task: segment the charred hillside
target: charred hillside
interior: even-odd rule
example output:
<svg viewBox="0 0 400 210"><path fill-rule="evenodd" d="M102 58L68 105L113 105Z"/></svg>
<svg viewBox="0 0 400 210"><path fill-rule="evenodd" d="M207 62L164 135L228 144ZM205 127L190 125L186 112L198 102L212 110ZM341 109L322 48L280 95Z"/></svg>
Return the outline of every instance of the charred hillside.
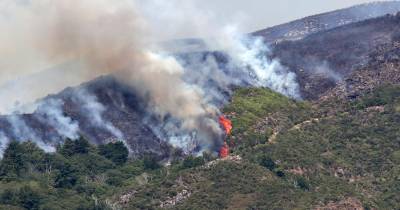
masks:
<svg viewBox="0 0 400 210"><path fill-rule="evenodd" d="M323 93L329 89L336 86L338 82L350 75L356 70L372 64L374 59L372 54L376 54L379 47L387 45L392 45L396 40L400 33L400 15L387 15L385 16L364 21L343 26L329 30L313 34L301 40L295 41L288 41L277 44L273 48L273 57L278 58L282 64L296 73L301 88L302 96L307 99L316 99Z"/></svg>
<svg viewBox="0 0 400 210"><path fill-rule="evenodd" d="M396 1L389 1L387 2L377 2L359 5L339 10L307 17L287 23L258 31L253 33L253 35L265 37L266 41L270 43L278 43L282 41L301 39L311 34L331 29L345 25L389 14L394 14L400 11L400 2Z"/></svg>
<svg viewBox="0 0 400 210"><path fill-rule="evenodd" d="M30 114L3 116L0 119L3 137L10 139L24 141L29 140L55 146L64 141L67 137L74 138L72 137L82 136L95 144L102 144L119 140L125 141L133 157L139 157L146 153L154 153L161 157L168 156L169 148L166 142L160 140L144 122L145 114L141 100L137 98L135 92L132 88L121 83L110 76L106 77L101 77L97 79L73 88L68 88L57 94L49 96L41 100L38 108L34 113ZM69 125L59 125L50 119L56 116L47 109L51 109L61 112L59 118L68 119ZM59 102L60 107L55 107L51 105L55 101ZM66 137L65 131L69 129L72 134ZM76 125L75 129L65 127L71 127L71 125ZM59 119L56 121L63 121Z"/></svg>
<svg viewBox="0 0 400 210"><path fill-rule="evenodd" d="M300 19L287 23L271 27L250 33L251 35L263 37L268 44L276 44L285 41L293 41L302 39L312 34L327 30L377 17L383 16L387 14L395 14L400 11L400 2L396 1L387 1L383 2L376 2L359 5L334 11L311 16ZM204 51L213 46L208 46L204 40L192 38L193 39L183 39L175 40L163 43L164 47L176 53L199 52Z"/></svg>

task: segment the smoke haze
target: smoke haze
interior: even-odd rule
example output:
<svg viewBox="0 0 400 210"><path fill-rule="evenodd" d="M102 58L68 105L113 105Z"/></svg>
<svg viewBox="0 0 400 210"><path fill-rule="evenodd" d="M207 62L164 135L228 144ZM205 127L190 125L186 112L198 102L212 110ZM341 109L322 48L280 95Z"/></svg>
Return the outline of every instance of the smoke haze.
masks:
<svg viewBox="0 0 400 210"><path fill-rule="evenodd" d="M141 98L147 101L148 110L163 123L163 128L175 127L162 135L177 142L183 142L175 138L185 138L189 135L205 149L213 148L213 142L221 132L216 120L219 113L218 108L210 101L222 97L216 89L208 88L205 81L213 80L218 88L227 90L229 85L251 84L262 87L269 87L288 96L299 97L294 75L280 66L277 61L270 61L265 57L268 50L260 39L237 35L237 27L230 26L222 29L212 24L214 16L206 12L196 10L196 6L186 2L179 5L155 0L144 3L135 1L121 0L98 0L94 1L64 0L53 1L49 0L17 1L6 0L1 3L0 28L8 33L0 34L0 82L3 88L0 97L4 113L13 109L17 100L21 104L33 103L37 99L66 87L90 80L101 75L112 74L121 81L133 87ZM155 45L156 41L162 40L165 33L158 33L160 28L170 31L193 30L200 36L215 37L206 45L216 47L225 52L231 58L223 73L211 58L205 63L208 71L191 75L177 59L168 52L163 51ZM110 124L106 123L100 118L104 108L91 97L83 97L85 101L83 109L92 110L94 122L103 126L117 137L123 137L123 134ZM63 136L76 136L76 125L70 119L62 118L59 112L50 111L52 117ZM12 125L22 125L13 127L20 134L32 138L36 138L20 120L11 118ZM172 21L169 27L148 24L152 20L162 19ZM9 91L16 87L25 87L21 94ZM6 100L11 93L19 96L10 97L16 101ZM242 75L244 79L237 79L231 75ZM60 78L66 79L61 83L54 82ZM59 106L56 101L52 106ZM186 28L189 22L192 27Z"/></svg>

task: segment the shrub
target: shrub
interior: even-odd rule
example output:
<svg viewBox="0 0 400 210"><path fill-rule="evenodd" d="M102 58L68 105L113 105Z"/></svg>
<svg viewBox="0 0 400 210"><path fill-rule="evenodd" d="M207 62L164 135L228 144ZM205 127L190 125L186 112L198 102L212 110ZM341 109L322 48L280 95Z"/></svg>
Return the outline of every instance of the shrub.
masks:
<svg viewBox="0 0 400 210"><path fill-rule="evenodd" d="M298 187L303 190L308 191L310 188L310 186L307 180L303 177L300 176L296 178L296 182Z"/></svg>
<svg viewBox="0 0 400 210"><path fill-rule="evenodd" d="M154 170L160 168L161 166L158 162L156 156L152 154L146 154L145 156L144 154L143 162L144 168L147 169Z"/></svg>
<svg viewBox="0 0 400 210"><path fill-rule="evenodd" d="M271 171L273 171L276 167L276 165L274 161L269 157L265 155L262 155L259 161L261 163L259 164L263 166Z"/></svg>
<svg viewBox="0 0 400 210"><path fill-rule="evenodd" d="M105 157L113 162L118 165L122 165L123 164L127 161L129 153L128 149L127 148L123 143L124 142L117 142L115 143L109 143L105 145L100 145L99 148L99 154Z"/></svg>
<svg viewBox="0 0 400 210"><path fill-rule="evenodd" d="M204 157L198 157L190 156L186 158L183 162L182 167L185 168L192 168L203 165L205 162L203 158Z"/></svg>
<svg viewBox="0 0 400 210"><path fill-rule="evenodd" d="M20 177L21 173L26 167L26 161L24 161L24 152L23 148L20 143L16 141L12 141L8 146L4 153L3 158L1 161L0 168L0 175L1 179L4 179L8 181L13 180L19 177Z"/></svg>
<svg viewBox="0 0 400 210"><path fill-rule="evenodd" d="M65 164L59 169L59 173L57 175L55 179L55 186L59 188L69 188L73 187L76 183L78 179L77 171L72 165L67 162L65 162Z"/></svg>
<svg viewBox="0 0 400 210"><path fill-rule="evenodd" d="M89 142L85 139L82 137L81 137L77 140L66 139L63 145L61 146L60 151L61 154L67 157L77 154L85 154L89 152L90 146Z"/></svg>
<svg viewBox="0 0 400 210"><path fill-rule="evenodd" d="M20 205L25 208L30 210L39 209L39 206L41 202L41 196L29 186L25 186L20 189L18 194L20 201Z"/></svg>

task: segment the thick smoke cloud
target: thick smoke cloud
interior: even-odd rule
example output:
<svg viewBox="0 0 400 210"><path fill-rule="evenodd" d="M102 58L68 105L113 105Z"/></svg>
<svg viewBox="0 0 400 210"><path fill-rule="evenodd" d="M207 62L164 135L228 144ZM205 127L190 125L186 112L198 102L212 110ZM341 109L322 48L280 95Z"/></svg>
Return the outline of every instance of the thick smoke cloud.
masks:
<svg viewBox="0 0 400 210"><path fill-rule="evenodd" d="M160 136L172 142L177 146L193 148L188 144L201 145L201 149L209 149L215 147L215 141L221 132L217 122L218 108L212 102L216 100L223 101L224 95L218 91L222 90L229 91L229 86L247 84L263 87L268 87L292 97L299 97L294 75L279 65L278 61L271 61L266 58L268 51L261 39L237 35L231 27L221 29L211 24L213 15L196 10L194 5L184 4L192 14L188 15L177 7L176 1L170 3L154 0L146 3L127 0L89 0L85 1L73 0L52 0L18 1L5 0L0 11L0 28L8 33L0 35L0 77L3 82L10 81L14 82L23 77L25 81L29 81L30 75L52 75L42 83L27 90L23 95L29 95L31 99L37 99L67 86L92 79L101 75L112 74L121 81L133 87L139 96L147 102L147 106L152 118L156 118L162 125L152 127ZM189 30L183 26L192 23L190 30L198 31L201 36L207 35L214 38L207 40L207 46L222 50L231 58L222 71L217 61L210 57L207 61L195 64L204 66L199 73L189 72L185 67L193 67L193 63L184 65L168 52L156 46L154 41L163 39L163 33L158 33L162 28L160 24L152 25L158 19L172 20L171 25L166 31ZM124 137L112 124L104 122L101 117L104 108L93 98L84 93L76 93L83 103L83 109L92 110L94 122L119 137ZM76 132L76 124L69 119L63 118L58 111L50 111L50 120L54 120L60 133L66 136L74 136ZM14 126L15 131L21 131L20 135L27 135L26 125ZM74 63L68 68L48 68L56 66L65 66L70 63ZM64 77L67 81L61 84L53 82ZM215 88L207 88L210 81L215 82ZM59 102L54 102L49 109L60 106ZM181 24L176 20L186 20ZM47 68L46 73L39 70ZM10 121L19 124L15 119Z"/></svg>

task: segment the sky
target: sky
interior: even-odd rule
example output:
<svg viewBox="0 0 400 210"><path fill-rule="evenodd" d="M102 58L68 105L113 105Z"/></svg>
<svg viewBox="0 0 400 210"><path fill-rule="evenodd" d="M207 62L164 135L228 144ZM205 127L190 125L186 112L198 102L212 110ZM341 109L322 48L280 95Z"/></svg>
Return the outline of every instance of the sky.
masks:
<svg viewBox="0 0 400 210"><path fill-rule="evenodd" d="M216 14L221 18L221 22L229 22L229 19L242 16L243 20L243 30L247 30L248 32L287 22L307 16L330 11L368 2L375 2L370 0L277 0L202 0L191 0L204 9Z"/></svg>

